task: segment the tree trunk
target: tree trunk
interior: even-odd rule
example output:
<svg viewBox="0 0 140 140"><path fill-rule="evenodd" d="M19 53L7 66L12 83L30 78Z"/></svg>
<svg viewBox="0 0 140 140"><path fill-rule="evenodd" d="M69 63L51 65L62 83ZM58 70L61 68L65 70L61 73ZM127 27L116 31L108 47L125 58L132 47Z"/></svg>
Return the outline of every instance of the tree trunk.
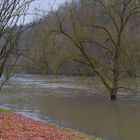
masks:
<svg viewBox="0 0 140 140"><path fill-rule="evenodd" d="M110 97L110 98L112 101L117 99L117 95L113 95L113 93Z"/></svg>
<svg viewBox="0 0 140 140"><path fill-rule="evenodd" d="M111 93L111 100L116 100L117 98L118 85L119 75L119 63L117 63L119 62L115 63L115 68L114 73L113 77L114 75L113 81L113 85Z"/></svg>
<svg viewBox="0 0 140 140"><path fill-rule="evenodd" d="M118 85L116 81L113 86L112 91L110 95L110 99L112 100L116 100L117 98Z"/></svg>
<svg viewBox="0 0 140 140"><path fill-rule="evenodd" d="M113 85L112 90L110 95L110 99L112 100L116 100L117 98L118 85L119 77L119 61L120 59L119 52L120 54L119 49L120 45L119 47L120 42L119 44L118 42L118 46L116 46L114 58L114 64L113 79Z"/></svg>

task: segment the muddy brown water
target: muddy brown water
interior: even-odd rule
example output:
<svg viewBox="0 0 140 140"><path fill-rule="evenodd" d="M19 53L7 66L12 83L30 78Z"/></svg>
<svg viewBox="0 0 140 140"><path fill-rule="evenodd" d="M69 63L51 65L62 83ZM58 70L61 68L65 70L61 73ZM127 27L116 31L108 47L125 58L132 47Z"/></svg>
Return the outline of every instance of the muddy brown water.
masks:
<svg viewBox="0 0 140 140"><path fill-rule="evenodd" d="M61 126L66 127L73 128L89 134L100 136L109 140L140 140L140 100L135 98L131 99L119 99L118 101L112 102L108 100L107 96L103 96L96 95L94 84L92 87L85 84L81 80L85 78L73 77L56 77L40 75L17 75L12 77L10 81L5 85L0 96L0 106L8 108L20 114L36 119L51 123L57 124Z"/></svg>

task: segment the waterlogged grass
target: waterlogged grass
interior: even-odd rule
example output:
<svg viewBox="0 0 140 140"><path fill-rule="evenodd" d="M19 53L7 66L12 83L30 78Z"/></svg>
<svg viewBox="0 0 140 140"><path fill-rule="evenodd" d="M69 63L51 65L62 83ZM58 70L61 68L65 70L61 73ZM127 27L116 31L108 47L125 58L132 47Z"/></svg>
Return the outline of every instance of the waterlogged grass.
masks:
<svg viewBox="0 0 140 140"><path fill-rule="evenodd" d="M140 91L140 78L132 78L122 77L119 81L119 89L118 93L119 93L130 96L139 95ZM95 78L89 77L82 77L78 79L80 80L76 82L82 85L85 85L91 89L96 93L108 93L109 95L108 91L102 83L96 76Z"/></svg>
<svg viewBox="0 0 140 140"><path fill-rule="evenodd" d="M10 110L6 108L0 108L0 113L3 112L10 112Z"/></svg>
<svg viewBox="0 0 140 140"><path fill-rule="evenodd" d="M73 136L75 132L76 134L76 139L74 140L79 140L83 139L88 140L108 140L106 139L97 137L90 135L88 135L84 133L80 132L76 130L71 129L67 129L69 130L69 140L73 140Z"/></svg>

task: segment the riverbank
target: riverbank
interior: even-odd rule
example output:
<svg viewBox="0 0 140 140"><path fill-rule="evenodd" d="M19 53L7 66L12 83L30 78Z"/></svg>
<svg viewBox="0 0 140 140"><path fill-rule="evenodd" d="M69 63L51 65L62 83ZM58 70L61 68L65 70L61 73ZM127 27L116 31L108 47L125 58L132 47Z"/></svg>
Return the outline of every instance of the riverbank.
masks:
<svg viewBox="0 0 140 140"><path fill-rule="evenodd" d="M57 126L44 123L40 121L32 120L34 119L27 118L21 115L16 114L11 112L1 112L0 115L0 139L3 140L102 140L99 138L97 138L93 136L89 136L73 130L61 128Z"/></svg>

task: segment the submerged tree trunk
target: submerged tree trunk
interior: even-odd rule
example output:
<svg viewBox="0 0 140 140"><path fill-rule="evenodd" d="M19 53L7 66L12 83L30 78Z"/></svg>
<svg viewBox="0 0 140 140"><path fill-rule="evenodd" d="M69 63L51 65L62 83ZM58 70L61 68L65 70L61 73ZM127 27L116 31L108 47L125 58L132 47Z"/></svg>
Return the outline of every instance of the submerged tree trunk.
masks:
<svg viewBox="0 0 140 140"><path fill-rule="evenodd" d="M113 77L114 75L113 81L113 85L111 93L111 100L116 100L117 98L118 85L119 75L119 59L117 58L114 63L114 69L115 67L114 72Z"/></svg>
<svg viewBox="0 0 140 140"><path fill-rule="evenodd" d="M112 90L110 96L111 101L112 100L116 100L117 98L118 84L118 76L116 76L118 75L114 76L114 80Z"/></svg>
<svg viewBox="0 0 140 140"><path fill-rule="evenodd" d="M113 95L113 93L110 97L110 98L112 101L117 99L117 95Z"/></svg>
<svg viewBox="0 0 140 140"><path fill-rule="evenodd" d="M111 101L112 100L116 100L117 98L118 85L118 82L116 80L115 82L112 89L110 96ZM117 77L115 78L114 79L114 80L118 78Z"/></svg>
<svg viewBox="0 0 140 140"><path fill-rule="evenodd" d="M113 83L112 90L110 95L110 99L112 100L116 100L117 98L118 85L119 79L119 72L120 58L120 53L121 39L121 35L118 35L118 41L116 46L115 47L114 62L113 78Z"/></svg>

